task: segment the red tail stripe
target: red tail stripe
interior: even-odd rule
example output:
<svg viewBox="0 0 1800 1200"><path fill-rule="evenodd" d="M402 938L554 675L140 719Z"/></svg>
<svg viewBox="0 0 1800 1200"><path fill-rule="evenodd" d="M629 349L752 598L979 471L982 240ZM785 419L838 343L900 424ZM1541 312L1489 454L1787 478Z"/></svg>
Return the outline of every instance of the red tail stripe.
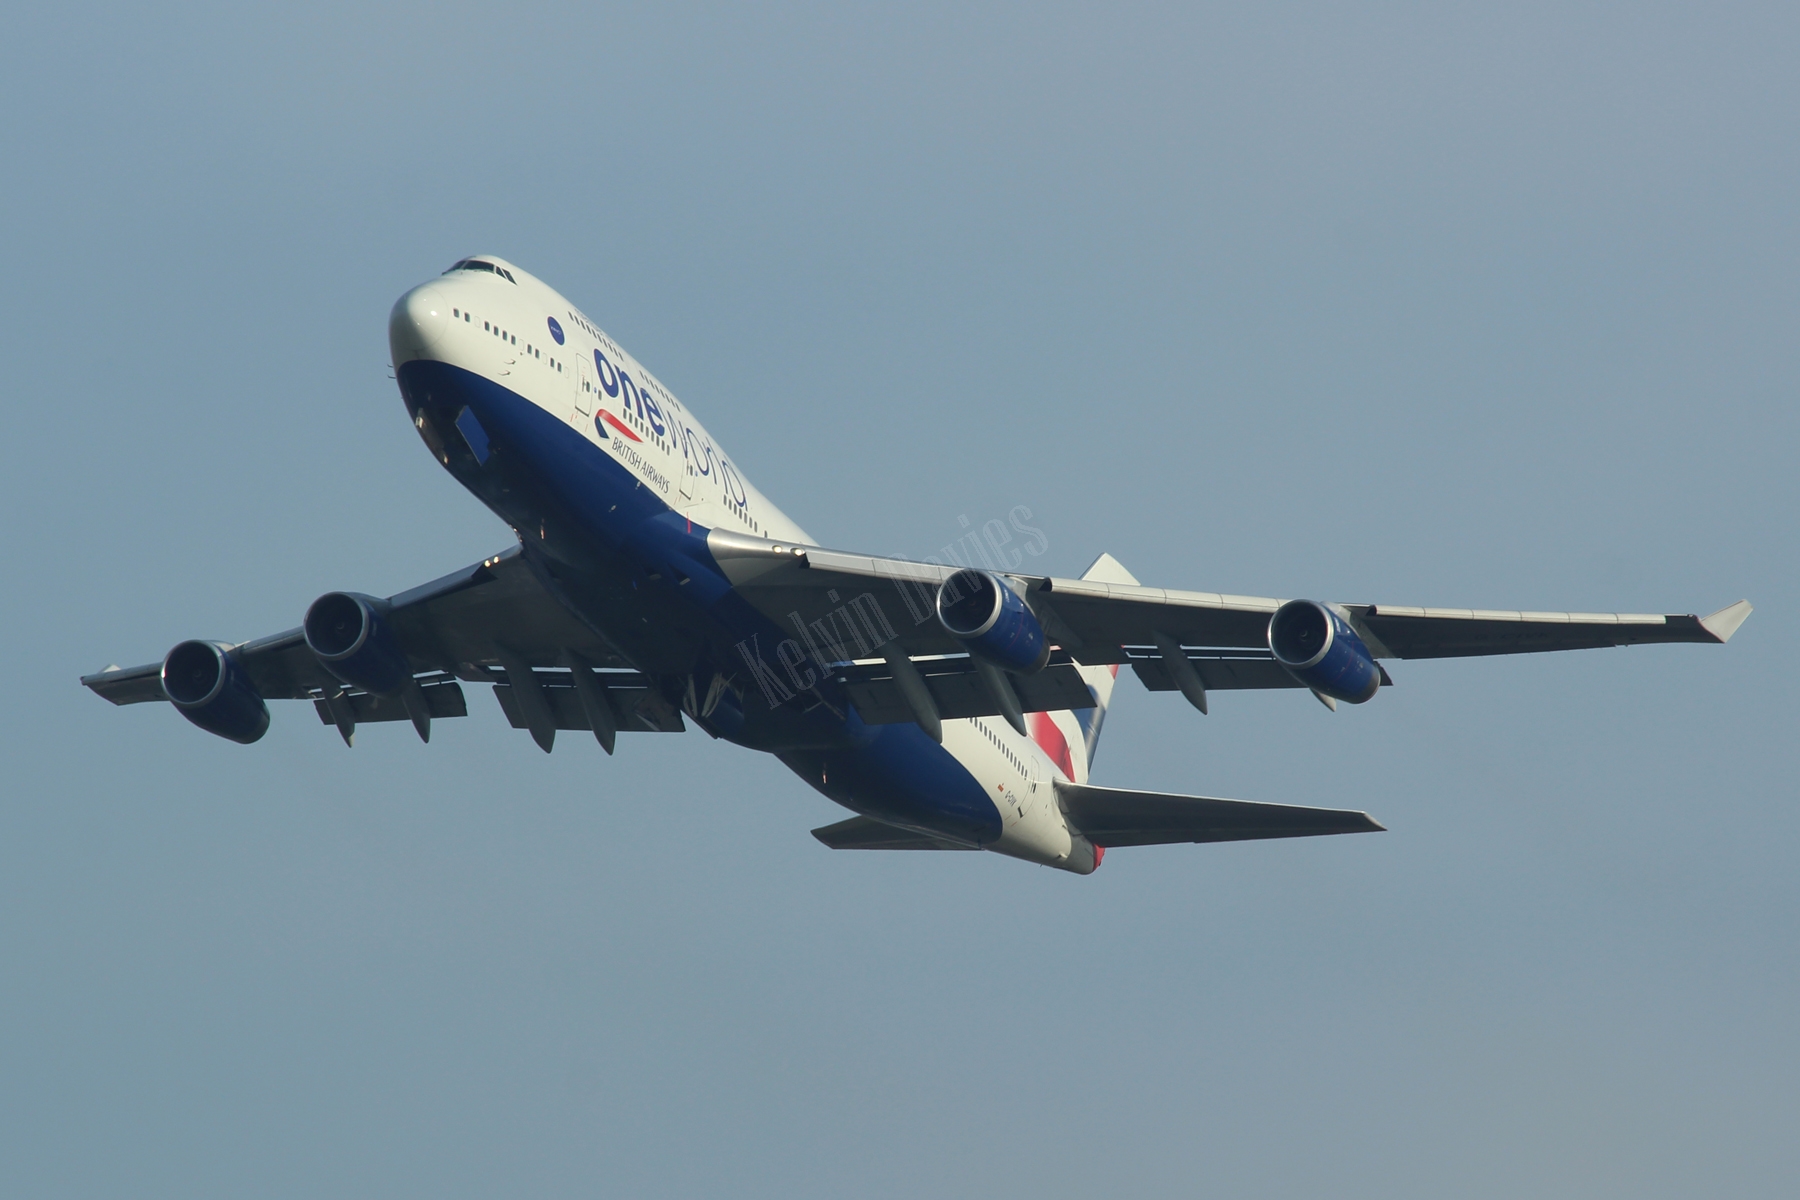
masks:
<svg viewBox="0 0 1800 1200"><path fill-rule="evenodd" d="M1067 780L1073 782L1073 769L1071 756L1065 737L1047 712L1032 712L1027 719L1032 739L1052 760L1059 768Z"/></svg>

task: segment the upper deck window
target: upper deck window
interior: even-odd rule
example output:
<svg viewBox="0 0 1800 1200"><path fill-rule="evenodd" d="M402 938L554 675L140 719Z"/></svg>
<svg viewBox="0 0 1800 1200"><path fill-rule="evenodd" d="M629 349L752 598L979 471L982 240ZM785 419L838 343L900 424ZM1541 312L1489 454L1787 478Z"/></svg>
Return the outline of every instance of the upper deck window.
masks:
<svg viewBox="0 0 1800 1200"><path fill-rule="evenodd" d="M497 266L492 263L473 258L460 260L444 272L446 274L460 270L480 271L493 273L508 280L516 285L516 281L508 270Z"/></svg>

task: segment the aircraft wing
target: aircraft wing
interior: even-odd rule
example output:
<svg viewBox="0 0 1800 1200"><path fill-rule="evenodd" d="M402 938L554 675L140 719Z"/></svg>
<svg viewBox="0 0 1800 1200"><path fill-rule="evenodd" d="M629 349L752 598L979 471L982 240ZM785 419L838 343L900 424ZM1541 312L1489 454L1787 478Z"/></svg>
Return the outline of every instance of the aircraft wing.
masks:
<svg viewBox="0 0 1800 1200"><path fill-rule="evenodd" d="M1497 611L1344 604L1337 605L1377 658L1434 658L1563 650L1660 642L1723 643L1751 612L1748 602L1741 601L1705 618L1690 615ZM1033 583L1083 644L1073 652L1083 661L1127 661L1127 647L1153 646L1157 630L1176 638L1185 647L1234 648L1266 647L1269 619L1284 600L1194 592L1048 577Z"/></svg>
<svg viewBox="0 0 1800 1200"><path fill-rule="evenodd" d="M958 654L963 648L936 623L932 605L937 587L959 567L828 550L715 531L708 540L715 558L749 602L788 630L815 632L808 640L843 652L842 661L872 657L874 638L889 632L912 657ZM999 572L1014 583L1052 640L1080 664L1155 661L1160 634L1185 648L1209 688L1297 686L1267 656L1267 627L1282 599L1147 587L1138 584ZM1723 643L1752 611L1746 600L1707 615L1495 611L1360 604L1333 605L1356 629L1376 657L1409 659L1537 652L1660 642Z"/></svg>
<svg viewBox="0 0 1800 1200"><path fill-rule="evenodd" d="M1725 643L1753 610L1748 601L1741 600L1708 616L1494 611L1367 605L1347 606L1368 643L1377 656L1407 659L1455 657L1536 652L1663 642Z"/></svg>
<svg viewBox="0 0 1800 1200"><path fill-rule="evenodd" d="M1057 782L1055 788L1069 821L1097 846L1110 847L1247 840L1383 831L1384 827L1362 812L1108 788Z"/></svg>
<svg viewBox="0 0 1800 1200"><path fill-rule="evenodd" d="M555 729L593 729L569 662L570 653L589 668L618 731L682 731L682 719L641 674L627 668L615 649L569 612L539 581L517 547L389 599L383 615L411 666L426 720L408 709L399 695L374 695L343 684L317 661L298 627L228 648L262 698L312 700L322 722L336 725L348 741L358 723L413 719L425 735L430 717L460 717L468 712L460 683L492 684L501 709L515 727L528 728L547 750ZM160 679L161 663L129 668L112 667L81 679L83 684L115 705L167 700ZM532 694L521 703L521 686ZM514 676L528 670L528 681Z"/></svg>

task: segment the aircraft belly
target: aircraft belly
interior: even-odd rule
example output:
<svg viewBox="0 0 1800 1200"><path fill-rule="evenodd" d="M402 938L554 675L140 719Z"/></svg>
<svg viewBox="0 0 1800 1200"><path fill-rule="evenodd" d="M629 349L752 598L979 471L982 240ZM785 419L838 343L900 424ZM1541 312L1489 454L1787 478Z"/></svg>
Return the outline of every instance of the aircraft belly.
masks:
<svg viewBox="0 0 1800 1200"><path fill-rule="evenodd" d="M1002 836L1002 817L997 807L964 765L915 725L860 726L859 744L838 750L780 754L782 761L822 794L857 813L903 828L945 836L977 846L989 846Z"/></svg>
<svg viewBox="0 0 1800 1200"><path fill-rule="evenodd" d="M670 547L659 529L651 537L633 536L648 520L671 512L659 494L567 422L498 383L445 363L419 361L403 365L400 381L409 406L439 430L453 427L463 409L472 413L492 447L487 463L453 453L444 464L455 477L515 529L545 584L645 671L681 671L692 667L694 638L681 627L700 623L706 604L729 586L710 564L693 561L693 547L704 545L704 530L685 547ZM681 593L697 582L692 598Z"/></svg>
<svg viewBox="0 0 1800 1200"><path fill-rule="evenodd" d="M407 403L440 430L452 428L463 410L473 413L489 445L485 460L452 453L445 464L460 481L514 527L544 584L642 671L673 681L685 675L699 693L715 675L742 675L735 649L750 637L775 645L788 634L739 596L706 547L707 530L670 506L675 496L637 474L559 416L496 382L447 364L422 360L404 364L400 376ZM753 686L742 693L730 720L690 713L712 734L776 754L812 786L843 806L876 819L1056 866L1069 857L1071 840L1046 786L1033 790L1021 780L1005 795L972 774L966 763L980 760L939 745L914 724L865 726L833 685L771 705Z"/></svg>
<svg viewBox="0 0 1800 1200"><path fill-rule="evenodd" d="M716 674L743 684L740 646L755 638L770 647L789 635L737 594L707 548L708 529L668 506L660 491L564 420L492 380L447 364L423 360L404 364L399 376L407 404L439 430L453 427L463 410L473 413L489 445L485 461L457 452L443 456L446 469L518 532L527 557L544 586L640 670L666 679L671 698L691 689L704 695ZM740 711L709 721L691 712L711 734L760 750L842 749L871 739L847 729L844 698L804 693L772 708L754 685L740 686ZM884 779L874 789L886 794Z"/></svg>
<svg viewBox="0 0 1800 1200"><path fill-rule="evenodd" d="M990 848L999 852L1041 863L1058 863L1067 858L1073 846L1073 840L1060 813L1035 798L1024 808L1023 815L1007 826L999 840Z"/></svg>
<svg viewBox="0 0 1800 1200"><path fill-rule="evenodd" d="M1015 857L1047 865L1062 865L1069 857L1074 844L1049 784L1026 779L988 745L972 720L946 722L945 748L960 760L1002 816L1001 835L985 848Z"/></svg>

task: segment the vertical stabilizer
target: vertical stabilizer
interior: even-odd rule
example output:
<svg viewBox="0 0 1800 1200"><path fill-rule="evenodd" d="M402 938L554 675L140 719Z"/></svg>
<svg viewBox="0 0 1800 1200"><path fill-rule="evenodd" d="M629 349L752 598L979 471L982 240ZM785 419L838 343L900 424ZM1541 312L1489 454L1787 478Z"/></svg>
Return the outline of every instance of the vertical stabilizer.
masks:
<svg viewBox="0 0 1800 1200"><path fill-rule="evenodd" d="M1080 578L1087 581L1140 586L1140 581L1133 575L1109 553L1102 553Z"/></svg>
<svg viewBox="0 0 1800 1200"><path fill-rule="evenodd" d="M1116 664L1081 666L1077 668L1094 699L1093 707L1076 710L1029 714L1031 737L1073 783L1086 784L1104 718L1114 690L1118 668ZM1091 581L1137 585L1139 581L1109 554L1102 554L1080 578Z"/></svg>

